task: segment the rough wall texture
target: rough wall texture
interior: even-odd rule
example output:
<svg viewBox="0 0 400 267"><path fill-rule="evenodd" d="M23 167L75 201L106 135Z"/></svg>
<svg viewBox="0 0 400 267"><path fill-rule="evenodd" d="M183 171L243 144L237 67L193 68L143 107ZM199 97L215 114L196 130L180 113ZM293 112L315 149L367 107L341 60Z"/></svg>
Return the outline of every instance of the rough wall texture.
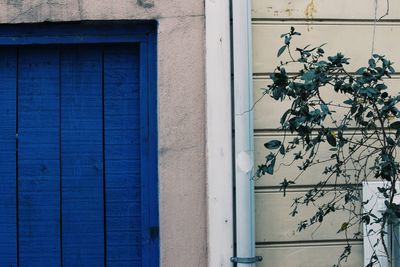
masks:
<svg viewBox="0 0 400 267"><path fill-rule="evenodd" d="M155 19L159 22L158 37L158 90L159 164L161 247L161 262L164 267L197 266L206 266L206 215L205 138L204 41L204 0L198 0L35 0L5 0L0 2L0 23L31 23L49 21L112 20L134 20Z"/></svg>

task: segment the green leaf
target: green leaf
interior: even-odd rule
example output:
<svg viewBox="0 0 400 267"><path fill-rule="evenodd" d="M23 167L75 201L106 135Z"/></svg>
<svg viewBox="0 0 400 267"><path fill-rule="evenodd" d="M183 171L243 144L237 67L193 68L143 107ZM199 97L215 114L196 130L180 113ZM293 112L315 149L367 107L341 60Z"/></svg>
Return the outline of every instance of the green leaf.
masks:
<svg viewBox="0 0 400 267"><path fill-rule="evenodd" d="M358 75L362 75L365 71L367 69L364 67L360 68L356 71L357 76Z"/></svg>
<svg viewBox="0 0 400 267"><path fill-rule="evenodd" d="M397 122L392 122L394 123L390 124L390 128L395 129L400 129L400 121L395 121Z"/></svg>
<svg viewBox="0 0 400 267"><path fill-rule="evenodd" d="M352 105L353 104L353 100L352 99L348 99L343 102L343 103L348 105Z"/></svg>
<svg viewBox="0 0 400 267"><path fill-rule="evenodd" d="M286 121L287 116L291 113L291 110L290 109L286 111L285 112L282 116L280 120L280 124L283 125Z"/></svg>
<svg viewBox="0 0 400 267"><path fill-rule="evenodd" d="M270 161L275 158L275 156L272 152L266 156L266 160L269 161Z"/></svg>
<svg viewBox="0 0 400 267"><path fill-rule="evenodd" d="M395 144L395 141L390 137L388 135L387 139L387 143L392 146L396 145Z"/></svg>
<svg viewBox="0 0 400 267"><path fill-rule="evenodd" d="M282 145L281 144L279 151L281 155L285 155L286 153L285 147Z"/></svg>
<svg viewBox="0 0 400 267"><path fill-rule="evenodd" d="M337 233L339 233L346 230L348 228L349 224L348 222L344 222L340 228Z"/></svg>
<svg viewBox="0 0 400 267"><path fill-rule="evenodd" d="M266 172L267 173L271 175L273 175L274 172L274 168L276 160L275 157L267 167Z"/></svg>
<svg viewBox="0 0 400 267"><path fill-rule="evenodd" d="M301 79L305 81L310 81L315 78L315 70L312 70L308 71L303 74Z"/></svg>
<svg viewBox="0 0 400 267"><path fill-rule="evenodd" d="M277 57L280 57L283 52L285 51L286 47L286 45L283 46L278 50Z"/></svg>
<svg viewBox="0 0 400 267"><path fill-rule="evenodd" d="M291 39L293 37L289 36L285 36L285 43L286 45L290 45Z"/></svg>
<svg viewBox="0 0 400 267"><path fill-rule="evenodd" d="M357 111L358 107L357 105L354 105L352 106L350 111L352 115Z"/></svg>
<svg viewBox="0 0 400 267"><path fill-rule="evenodd" d="M336 139L332 132L330 132L325 136L327 137L327 141L331 146L336 147Z"/></svg>
<svg viewBox="0 0 400 267"><path fill-rule="evenodd" d="M273 149L278 149L281 145L281 141L277 140L272 140L268 142L263 145L268 149L272 150Z"/></svg>
<svg viewBox="0 0 400 267"><path fill-rule="evenodd" d="M369 59L368 63L371 68L375 68L376 66L375 60L372 58L370 59Z"/></svg>
<svg viewBox="0 0 400 267"><path fill-rule="evenodd" d="M378 90L384 90L388 88L385 84L378 84L374 87Z"/></svg>
<svg viewBox="0 0 400 267"><path fill-rule="evenodd" d="M330 114L330 111L327 105L322 103L320 106L322 111L324 112L322 113L329 114Z"/></svg>
<svg viewBox="0 0 400 267"><path fill-rule="evenodd" d="M325 66L328 64L326 61L320 60L322 61L317 62L316 65L316 66L320 67Z"/></svg>

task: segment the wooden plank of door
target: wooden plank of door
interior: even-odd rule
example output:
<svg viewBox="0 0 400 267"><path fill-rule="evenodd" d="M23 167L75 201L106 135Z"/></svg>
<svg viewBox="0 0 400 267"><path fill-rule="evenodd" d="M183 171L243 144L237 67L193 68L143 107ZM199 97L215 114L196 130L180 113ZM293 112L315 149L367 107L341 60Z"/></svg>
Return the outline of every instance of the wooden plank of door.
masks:
<svg viewBox="0 0 400 267"><path fill-rule="evenodd" d="M104 91L105 147L106 201L107 249L107 267L125 267L142 266L141 248L142 244L141 221L141 210L140 155L140 101L139 97L140 83L139 48L135 45L106 47L104 51Z"/></svg>
<svg viewBox="0 0 400 267"><path fill-rule="evenodd" d="M61 50L61 131L62 185L62 232L63 262L64 266L74 266L97 267L104 266L104 210L103 179L103 148L102 81L102 52L99 47L81 46L79 47L66 47Z"/></svg>
<svg viewBox="0 0 400 267"><path fill-rule="evenodd" d="M60 266L61 253L60 238L60 168L59 145L59 53L58 49L49 47L25 47L20 49L18 67L18 153L19 175L19 234L20 266L30 266L34 267L49 266Z"/></svg>
<svg viewBox="0 0 400 267"><path fill-rule="evenodd" d="M17 82L17 50L14 48L1 48L0 53L0 144L0 215L0 266L17 266L17 221L16 190L16 137L16 94L17 90L16 86Z"/></svg>

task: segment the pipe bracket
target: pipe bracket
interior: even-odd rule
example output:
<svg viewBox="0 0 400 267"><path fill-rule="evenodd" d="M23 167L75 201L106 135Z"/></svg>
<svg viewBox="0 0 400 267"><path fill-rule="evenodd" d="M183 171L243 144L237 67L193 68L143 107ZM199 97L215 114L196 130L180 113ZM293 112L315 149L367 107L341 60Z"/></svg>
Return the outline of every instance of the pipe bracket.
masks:
<svg viewBox="0 0 400 267"><path fill-rule="evenodd" d="M249 258L237 257L231 257L230 261L234 263L249 264L260 262L264 259L260 256L256 256L254 257Z"/></svg>

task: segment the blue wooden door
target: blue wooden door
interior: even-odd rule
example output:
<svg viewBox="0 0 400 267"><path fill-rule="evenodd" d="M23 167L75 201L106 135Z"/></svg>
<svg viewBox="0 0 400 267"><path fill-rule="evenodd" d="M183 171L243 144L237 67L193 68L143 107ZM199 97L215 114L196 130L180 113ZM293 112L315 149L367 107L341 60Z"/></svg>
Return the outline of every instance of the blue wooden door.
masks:
<svg viewBox="0 0 400 267"><path fill-rule="evenodd" d="M149 136L145 126L149 124L149 115L142 110L147 106L143 91L143 60L139 43L106 45L47 45L8 47L0 47L0 267L21 266L41 267L46 266L96 267L155 266L158 260L149 260L148 245L153 229L147 229L147 211L145 205L147 192L143 182L146 164L143 159L146 149L142 143Z"/></svg>

